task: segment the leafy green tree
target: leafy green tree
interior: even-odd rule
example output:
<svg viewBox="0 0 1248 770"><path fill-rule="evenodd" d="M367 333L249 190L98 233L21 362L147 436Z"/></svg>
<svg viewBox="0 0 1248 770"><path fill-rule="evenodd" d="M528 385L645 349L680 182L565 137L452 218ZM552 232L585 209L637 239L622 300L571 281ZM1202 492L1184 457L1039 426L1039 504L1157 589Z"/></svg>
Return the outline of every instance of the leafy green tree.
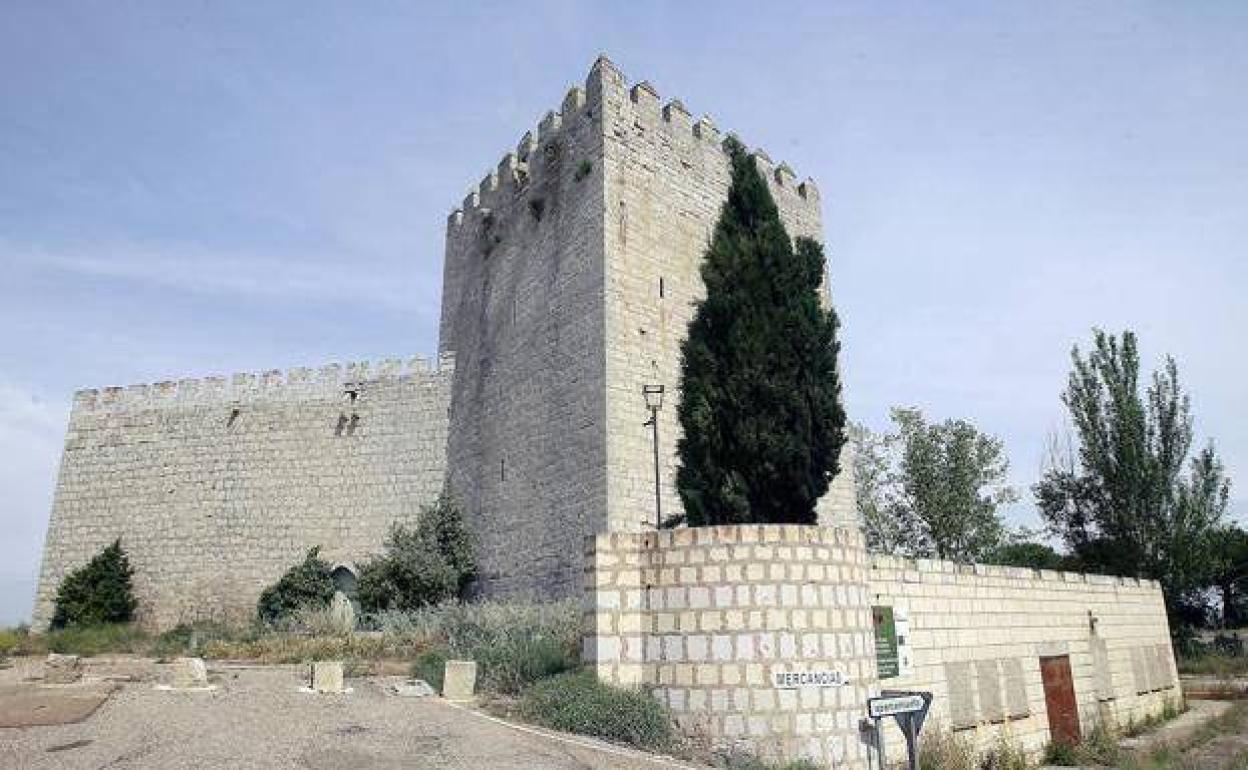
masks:
<svg viewBox="0 0 1248 770"><path fill-rule="evenodd" d="M849 437L852 448L856 501L868 549L873 552L900 555L914 555L923 550L923 527L910 510L901 503L899 492L899 475L896 467L898 435L890 433L877 433L860 424L850 424Z"/></svg>
<svg viewBox="0 0 1248 770"><path fill-rule="evenodd" d="M742 145L732 137L724 143L731 160L732 184L701 268L707 296L698 305L682 350L682 395L678 412L684 434L678 445L677 485L690 526L736 523L815 523L815 505L838 470L838 456L845 439L845 415L841 405L836 314L821 301L824 260L821 245L808 238L789 239L767 185Z"/></svg>
<svg viewBox="0 0 1248 770"><path fill-rule="evenodd" d="M1137 338L1128 330L1119 338L1094 329L1094 345L1085 358L1077 346L1072 351L1072 370L1062 400L1068 408L1078 441L1078 453L1057 453L1034 490L1039 510L1052 530L1062 537L1078 561L1086 567L1115 574L1158 579L1162 584L1172 613L1182 603L1185 596L1207 584L1211 564L1205 553L1212 533L1226 511L1230 484L1212 444L1196 455L1183 475L1193 437L1190 397L1181 390L1175 361L1169 356L1141 395Z"/></svg>
<svg viewBox="0 0 1248 770"><path fill-rule="evenodd" d="M357 597L363 609L372 612L388 610L409 611L464 595L477 572L474 554L474 540L464 524L460 508L447 496L443 494L434 505L425 507L415 528L394 524L384 547L384 552L361 566Z"/></svg>
<svg viewBox="0 0 1248 770"><path fill-rule="evenodd" d="M331 565L319 556L320 547L310 548L303 560L283 574L276 583L268 587L261 593L257 606L257 613L261 620L272 623L291 617L301 609L328 607L334 595L335 588L332 576Z"/></svg>
<svg viewBox="0 0 1248 770"><path fill-rule="evenodd" d="M1006 532L996 509L1016 499L1015 491L1006 482L1009 466L1000 440L979 432L970 422L952 419L929 425L919 409L894 408L890 415L896 430L881 436L862 426L853 426L850 433L855 451L855 480L858 505L870 551L965 561L987 560L1006 541Z"/></svg>
<svg viewBox="0 0 1248 770"><path fill-rule="evenodd" d="M923 527L923 536L920 555L933 555L938 558L969 562L984 560L1003 541L1005 530L996 509L1017 499L1013 488L1007 484L1008 462L1000 439L979 432L975 426L965 420L947 420L938 424L928 424L919 409L893 409L891 418L898 427L900 447L901 503Z"/></svg>
<svg viewBox="0 0 1248 770"><path fill-rule="evenodd" d="M98 554L85 566L72 572L63 579L58 589L51 626L55 628L98 625L108 623L125 623L132 620L137 603L133 595L132 582L133 570L118 538Z"/></svg>
<svg viewBox="0 0 1248 770"><path fill-rule="evenodd" d="M1248 624L1248 532L1233 523L1218 528L1213 534L1208 556L1212 564L1211 586L1217 591L1221 605L1221 617L1223 628L1238 628Z"/></svg>
<svg viewBox="0 0 1248 770"><path fill-rule="evenodd" d="M1035 569L1060 570L1067 569L1069 565L1065 557L1048 544L1032 541L1018 541L1000 546L988 559L991 563L1004 566L1025 567Z"/></svg>

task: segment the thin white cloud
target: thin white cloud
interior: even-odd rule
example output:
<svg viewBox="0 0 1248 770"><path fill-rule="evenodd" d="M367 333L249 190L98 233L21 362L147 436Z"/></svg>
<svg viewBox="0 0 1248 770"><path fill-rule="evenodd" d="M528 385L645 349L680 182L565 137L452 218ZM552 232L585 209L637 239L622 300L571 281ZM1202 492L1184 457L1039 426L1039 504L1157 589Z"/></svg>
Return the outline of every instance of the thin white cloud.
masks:
<svg viewBox="0 0 1248 770"><path fill-rule="evenodd" d="M312 302L366 302L374 307L408 313L417 303L414 288L402 280L395 280L395 266L375 264L352 257L338 259L322 256L225 253L193 244L107 244L55 250L21 246L0 242L0 261L44 273L110 280L190 294L220 296L257 301Z"/></svg>

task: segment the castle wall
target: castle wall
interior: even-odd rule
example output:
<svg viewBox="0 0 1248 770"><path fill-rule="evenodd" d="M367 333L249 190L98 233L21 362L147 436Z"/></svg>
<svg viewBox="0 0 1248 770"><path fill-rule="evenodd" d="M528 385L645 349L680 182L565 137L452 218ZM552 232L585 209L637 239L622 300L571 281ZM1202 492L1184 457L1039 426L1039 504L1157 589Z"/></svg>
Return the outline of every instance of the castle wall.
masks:
<svg viewBox="0 0 1248 770"><path fill-rule="evenodd" d="M605 442L602 166L602 138L598 115L599 90L592 74L585 88L570 89L559 112L550 112L486 178L448 219L440 348L457 356L449 446L450 484L479 536L480 588L491 596L570 596L580 591L582 538L605 528Z"/></svg>
<svg viewBox="0 0 1248 770"><path fill-rule="evenodd" d="M730 161L722 137L709 118L694 119L678 99L662 104L656 89L644 81L630 87L620 72L602 59L595 67L602 73L605 186L607 457L607 516L611 530L640 531L654 527L655 515L652 435L642 390L644 384L662 384L667 389L659 420L661 498L665 518L682 510L675 484L677 464L676 446L681 434L677 413L682 343L694 314L695 304L706 295L699 269L730 186ZM769 186L789 234L822 240L819 193L810 179L800 183L787 164L775 164L761 151L754 153L756 165ZM818 508L823 524L854 522L852 469L846 453L840 473Z"/></svg>
<svg viewBox="0 0 1248 770"><path fill-rule="evenodd" d="M874 686L875 670L867 582L867 557L860 532L854 528L767 525L713 527L599 535L587 543L585 659L604 681L623 686L642 686L667 706L683 729L721 747L746 747L769 759L813 759L823 766L865 770L868 758L857 726ZM843 675L843 680L811 685L784 680L784 674Z"/></svg>
<svg viewBox="0 0 1248 770"><path fill-rule="evenodd" d="M118 536L132 563L141 622L161 629L196 620L246 621L253 617L259 592L318 544L328 561L350 563L379 550L392 522L414 523L421 504L432 502L443 487L452 359L438 367L419 360L292 371L82 391L74 400L46 541L34 615L36 628L50 621L57 585L67 572L84 564Z"/></svg>
<svg viewBox="0 0 1248 770"><path fill-rule="evenodd" d="M439 349L457 354L448 455L450 483L481 539L482 591L492 595L566 596L580 591L582 537L608 530L643 531L654 526L652 441L641 391L643 384L660 382L668 388L660 424L663 506L670 515L681 507L674 487L681 342L703 289L698 267L729 185L729 166L719 133L707 119L694 123L677 101L660 108L656 93L645 83L630 88L621 73L605 58L597 60L582 88L569 89L558 112L549 112L448 217ZM791 234L821 237L818 192L809 180L799 184L791 170L756 154ZM818 508L825 523L854 521L852 471L845 453L840 474Z"/></svg>
<svg viewBox="0 0 1248 770"><path fill-rule="evenodd" d="M890 607L909 616L909 652L914 669L907 675L879 680L882 688L931 691L936 696L926 730L950 730L988 749L1005 730L1011 739L1037 755L1051 739L1040 667L1041 656L1069 656L1083 735L1104 720L1123 725L1162 713L1168 699L1176 705L1181 698L1161 591L1157 582L1093 575L872 556L869 578L871 604ZM905 746L898 731L887 735L891 759L902 760Z"/></svg>

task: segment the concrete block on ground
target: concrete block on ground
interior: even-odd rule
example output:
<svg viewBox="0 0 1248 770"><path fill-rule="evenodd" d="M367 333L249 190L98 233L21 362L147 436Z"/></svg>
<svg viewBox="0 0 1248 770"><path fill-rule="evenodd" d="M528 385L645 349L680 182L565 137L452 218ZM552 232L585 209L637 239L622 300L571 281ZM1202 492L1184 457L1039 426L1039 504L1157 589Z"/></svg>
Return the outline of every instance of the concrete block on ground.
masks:
<svg viewBox="0 0 1248 770"><path fill-rule="evenodd" d="M50 653L44 664L44 682L51 684L66 684L78 682L82 677L82 665L79 656Z"/></svg>
<svg viewBox="0 0 1248 770"><path fill-rule="evenodd" d="M345 693L344 682L344 665L342 661L319 661L312 664L312 685L311 689L318 693Z"/></svg>
<svg viewBox="0 0 1248 770"><path fill-rule="evenodd" d="M173 666L173 687L181 689L198 688L208 687L208 677L206 665L202 658L194 657L182 657L175 660Z"/></svg>
<svg viewBox="0 0 1248 770"><path fill-rule="evenodd" d="M476 661L452 660L447 660L445 666L442 694L447 700L460 701L470 700L474 697L477 666Z"/></svg>

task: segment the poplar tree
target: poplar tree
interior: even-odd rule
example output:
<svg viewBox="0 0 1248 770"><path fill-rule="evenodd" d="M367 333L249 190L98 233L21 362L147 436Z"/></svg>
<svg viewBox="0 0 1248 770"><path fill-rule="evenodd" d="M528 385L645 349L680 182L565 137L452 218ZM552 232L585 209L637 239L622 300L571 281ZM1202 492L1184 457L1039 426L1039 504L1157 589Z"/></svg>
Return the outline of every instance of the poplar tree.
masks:
<svg viewBox="0 0 1248 770"><path fill-rule="evenodd" d="M1210 544L1227 509L1230 483L1211 443L1188 460L1194 437L1190 398L1180 387L1176 362L1169 357L1141 393L1140 361L1135 333L1126 330L1120 337L1094 329L1094 344L1085 357L1076 346L1072 351L1072 368L1063 398L1078 438L1078 454L1062 456L1058 451L1034 491L1040 512L1053 532L1061 536L1084 569L1161 580L1171 612L1178 611L1208 584L1211 567Z"/></svg>
<svg viewBox="0 0 1248 770"><path fill-rule="evenodd" d="M678 450L677 484L689 526L741 523L816 523L815 505L838 470L838 455L846 439L837 362L837 316L821 300L824 260L821 245L809 238L789 238L767 185L742 145L733 137L724 142L731 161L732 183L701 267L707 297L699 303L682 349L682 395L678 411L683 431Z"/></svg>

